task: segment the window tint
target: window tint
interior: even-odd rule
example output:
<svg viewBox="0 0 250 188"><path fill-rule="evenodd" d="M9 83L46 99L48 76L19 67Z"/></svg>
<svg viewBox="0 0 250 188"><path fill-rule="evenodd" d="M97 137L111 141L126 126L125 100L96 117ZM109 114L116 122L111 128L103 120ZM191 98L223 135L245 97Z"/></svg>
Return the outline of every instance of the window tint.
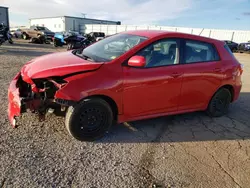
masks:
<svg viewBox="0 0 250 188"><path fill-rule="evenodd" d="M144 56L146 60L146 66L144 67L154 67L170 65L178 64L179 62L179 45L178 40L170 39L166 40L163 40L156 43L150 45L144 49L140 51L137 55L142 56Z"/></svg>
<svg viewBox="0 0 250 188"><path fill-rule="evenodd" d="M185 48L185 63L192 63L201 62L218 61L219 59L219 57L216 50L212 44L196 41L186 41Z"/></svg>

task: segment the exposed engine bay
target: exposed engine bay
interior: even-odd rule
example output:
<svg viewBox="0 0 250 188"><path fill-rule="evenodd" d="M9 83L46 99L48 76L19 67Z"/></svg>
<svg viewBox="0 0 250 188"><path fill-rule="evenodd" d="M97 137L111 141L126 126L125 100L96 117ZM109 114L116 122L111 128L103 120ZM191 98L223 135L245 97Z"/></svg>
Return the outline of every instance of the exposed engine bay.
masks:
<svg viewBox="0 0 250 188"><path fill-rule="evenodd" d="M61 100L57 100L54 98L56 91L62 88L67 82L62 79L58 77L55 77L47 79L37 79L31 80L35 83L33 84L28 83L23 80L21 74L17 81L16 86L19 90L19 94L21 101L21 113L27 112L27 110L29 110L33 113L38 113L39 117L39 120L44 120L46 112L49 110L51 111L58 110L58 109L63 111L65 110L65 106L61 104L60 103Z"/></svg>

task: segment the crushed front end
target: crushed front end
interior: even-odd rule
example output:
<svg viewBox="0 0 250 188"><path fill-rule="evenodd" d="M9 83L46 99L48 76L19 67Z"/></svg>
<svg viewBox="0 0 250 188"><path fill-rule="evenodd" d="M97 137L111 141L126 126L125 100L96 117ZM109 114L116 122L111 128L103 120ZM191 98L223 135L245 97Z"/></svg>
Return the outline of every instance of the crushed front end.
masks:
<svg viewBox="0 0 250 188"><path fill-rule="evenodd" d="M21 73L18 73L11 82L8 91L8 116L11 123L13 127L16 127L16 117L20 116L24 112L30 111L39 115L39 120L44 120L46 112L50 109L54 110L55 109L65 109L66 105L65 106L54 98L56 92L66 85L68 83L60 77L56 77L37 79L31 79L27 77L21 75Z"/></svg>

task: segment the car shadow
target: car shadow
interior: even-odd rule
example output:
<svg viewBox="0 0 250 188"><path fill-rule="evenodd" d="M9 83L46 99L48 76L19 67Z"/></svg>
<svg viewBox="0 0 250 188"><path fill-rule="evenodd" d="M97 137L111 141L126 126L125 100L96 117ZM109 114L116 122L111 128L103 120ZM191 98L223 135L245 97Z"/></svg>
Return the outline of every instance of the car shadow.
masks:
<svg viewBox="0 0 250 188"><path fill-rule="evenodd" d="M222 117L216 118L211 118L204 112L197 112L178 115L162 117L153 119L131 122L113 126L108 135L96 143L143 143L154 142L158 143L163 142L189 142L206 141L229 140L244 140L250 138L250 93L241 93L239 100L231 105L230 109L228 114Z"/></svg>
<svg viewBox="0 0 250 188"><path fill-rule="evenodd" d="M0 49L7 50L18 50L16 51L23 50L31 50L38 51L38 50L42 51L47 50L52 51L65 50L66 52L66 46L60 47L55 47L51 44L47 44L31 43L27 41L22 40L18 39L20 40L14 40L14 44L8 44L7 42L2 45ZM1 50L0 52L1 54Z"/></svg>
<svg viewBox="0 0 250 188"><path fill-rule="evenodd" d="M17 42L12 45L17 47L24 48L38 48L53 49L57 49L51 44L47 44L33 43L28 42L24 43L19 43Z"/></svg>
<svg viewBox="0 0 250 188"><path fill-rule="evenodd" d="M46 52L31 50L25 49L27 50L23 50L17 49L19 50L13 49L3 49L5 50L0 50L0 56L1 54L4 55L9 55L20 56L24 56L35 57L44 55L49 54L54 52Z"/></svg>

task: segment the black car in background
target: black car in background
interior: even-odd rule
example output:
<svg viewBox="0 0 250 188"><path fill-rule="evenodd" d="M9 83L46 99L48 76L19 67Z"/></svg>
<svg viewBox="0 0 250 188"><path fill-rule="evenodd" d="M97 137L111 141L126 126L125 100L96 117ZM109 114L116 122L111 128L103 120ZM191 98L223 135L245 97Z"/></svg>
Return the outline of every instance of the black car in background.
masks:
<svg viewBox="0 0 250 188"><path fill-rule="evenodd" d="M245 42L247 43L240 43L238 47L238 51L241 52L250 52L250 42Z"/></svg>
<svg viewBox="0 0 250 188"><path fill-rule="evenodd" d="M232 42L234 41L225 40L224 41L228 46L231 50L232 52L236 52L238 49L238 43Z"/></svg>

